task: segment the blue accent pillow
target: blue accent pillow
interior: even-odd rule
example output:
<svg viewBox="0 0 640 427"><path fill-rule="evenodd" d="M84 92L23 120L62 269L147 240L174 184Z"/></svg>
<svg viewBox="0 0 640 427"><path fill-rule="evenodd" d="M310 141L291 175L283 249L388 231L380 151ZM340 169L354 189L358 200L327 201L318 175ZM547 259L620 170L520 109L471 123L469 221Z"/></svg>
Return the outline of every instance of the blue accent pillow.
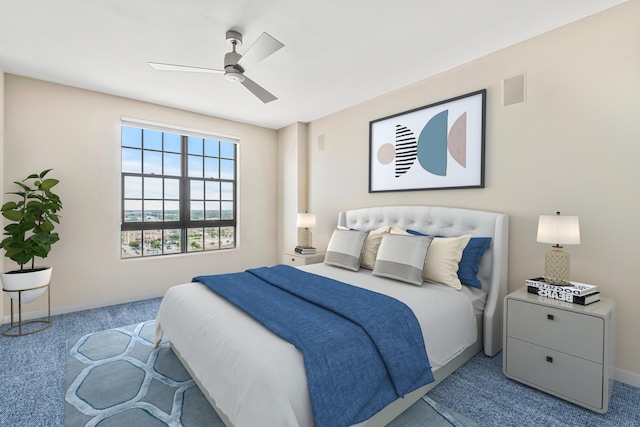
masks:
<svg viewBox="0 0 640 427"><path fill-rule="evenodd" d="M480 281L477 277L479 270L479 263L490 243L491 239L490 237L472 237L463 251L462 258L460 262L457 274L462 284L480 289L483 287Z"/></svg>
<svg viewBox="0 0 640 427"><path fill-rule="evenodd" d="M463 285L465 285L481 289L482 285L480 281L477 277L479 270L479 263L490 243L491 239L490 237L472 237L463 251L461 260L459 263L457 275ZM407 229L408 234L425 236L426 234L413 230Z"/></svg>

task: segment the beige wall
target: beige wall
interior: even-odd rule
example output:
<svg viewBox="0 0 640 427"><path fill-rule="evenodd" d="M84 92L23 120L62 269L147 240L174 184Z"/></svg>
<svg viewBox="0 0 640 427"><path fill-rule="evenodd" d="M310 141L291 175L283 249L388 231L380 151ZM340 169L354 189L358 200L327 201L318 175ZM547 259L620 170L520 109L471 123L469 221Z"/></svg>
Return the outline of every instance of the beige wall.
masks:
<svg viewBox="0 0 640 427"><path fill-rule="evenodd" d="M277 142L276 131L159 106L7 74L5 80L5 128L4 177L6 183L21 179L28 174L54 167L53 175L62 181L57 188L64 205L59 231L61 238L43 264L54 266L51 300L54 313L162 295L169 286L190 281L193 276L242 270L254 266L275 264L279 259L275 246L276 240ZM119 248L120 224L120 121L122 116L239 137L239 246L234 250L121 261ZM29 311L45 309L46 297L24 308ZM12 261L5 260L5 269L13 268Z"/></svg>
<svg viewBox="0 0 640 427"><path fill-rule="evenodd" d="M299 231L296 227L297 213L308 211L308 160L307 125L303 123L294 123L278 131L278 216L279 220L278 239L278 252L292 251L297 244Z"/></svg>
<svg viewBox="0 0 640 427"><path fill-rule="evenodd" d="M538 214L550 214L556 211L579 216L582 236L581 245L566 247L571 255L572 279L599 285L604 296L615 299L618 305L617 364L619 377L640 378L640 342L638 338L640 287L640 266L637 246L640 236L637 218L639 212L640 152L640 1L634 0L622 5L508 48L432 78L313 122L309 124L310 164L310 207L319 217L313 240L319 248L326 247L339 210L379 205L416 204L455 206L503 212L510 214L509 287L511 291L523 285L524 280L542 274L546 245L535 242ZM486 188L479 189L378 193L368 194L368 129L369 121L474 91L487 88L486 135ZM526 73L527 102L502 108L502 79ZM318 150L317 141L323 135L325 150Z"/></svg>

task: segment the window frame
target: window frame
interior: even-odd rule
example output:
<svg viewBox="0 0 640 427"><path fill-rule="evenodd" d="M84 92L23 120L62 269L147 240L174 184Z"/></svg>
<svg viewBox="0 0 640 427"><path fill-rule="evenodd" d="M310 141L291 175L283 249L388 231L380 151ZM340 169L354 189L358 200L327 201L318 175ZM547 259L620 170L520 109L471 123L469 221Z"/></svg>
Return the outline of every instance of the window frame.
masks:
<svg viewBox="0 0 640 427"><path fill-rule="evenodd" d="M120 124L120 161L121 183L120 208L120 235L121 259L136 259L160 256L212 252L237 248L238 242L238 186L239 138L194 130L123 118ZM161 247L158 253L146 253L146 249L141 249L138 255L125 256L124 244L124 233L140 231L141 243L145 241L145 231L160 230ZM180 175L168 175L165 169L165 153L175 154L175 151L166 151L165 134L178 135L180 143ZM166 210L165 202L176 199L167 198L165 190L168 179L178 181L178 205L179 219L175 221L165 221ZM200 229L203 236L211 227L218 230L218 239L216 247L207 248L204 239L199 249L192 250L188 247L190 231ZM140 150L140 172L124 171L124 148ZM145 221L145 203L149 200L158 200L162 205L162 219L158 221ZM160 153L161 161L160 174L144 171L145 154L152 152ZM166 230L180 230L180 251L165 252ZM126 200L140 200L141 221L127 221L125 205ZM161 198L147 198L145 192L145 178L161 179ZM124 127L140 129L140 147L125 146L123 138ZM145 130L161 132L160 148L145 148ZM137 178L141 180L139 197L126 197L126 182L127 178ZM191 176L189 168L190 156L200 157L202 162L202 176ZM205 163L207 159L215 159L218 163L217 177L206 177ZM201 181L203 185L203 199L192 199L191 186L194 181ZM210 181L219 186L218 200L207 199L206 185ZM202 143L202 153L193 155L189 151L189 143L192 138L199 139ZM233 228L233 241L231 245L223 245L221 238L223 228ZM207 218L207 200L218 203L218 218ZM191 205L194 200L202 202L202 218L193 219ZM206 140L217 142L217 156L207 155L205 151ZM233 174L229 177L223 177L222 160L232 162ZM222 155L223 144L230 144L232 148L231 157ZM230 203L233 218L224 218L224 206ZM232 185L231 192L223 193L223 186L226 182ZM231 195L231 200L224 198L227 193Z"/></svg>

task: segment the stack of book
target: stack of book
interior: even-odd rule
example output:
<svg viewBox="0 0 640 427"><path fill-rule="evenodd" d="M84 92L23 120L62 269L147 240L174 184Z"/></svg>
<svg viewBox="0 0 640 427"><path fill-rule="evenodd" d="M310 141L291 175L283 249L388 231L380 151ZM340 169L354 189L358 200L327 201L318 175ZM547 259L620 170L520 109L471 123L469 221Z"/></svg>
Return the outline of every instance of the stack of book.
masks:
<svg viewBox="0 0 640 427"><path fill-rule="evenodd" d="M585 284L571 281L569 286L561 286L550 284L544 281L544 277L525 280L527 287L528 293L536 294L545 297L582 305L588 305L600 300L600 293L597 289L596 285Z"/></svg>
<svg viewBox="0 0 640 427"><path fill-rule="evenodd" d="M316 248L308 246L297 246L295 247L295 251L296 253L305 254L315 254L316 252Z"/></svg>

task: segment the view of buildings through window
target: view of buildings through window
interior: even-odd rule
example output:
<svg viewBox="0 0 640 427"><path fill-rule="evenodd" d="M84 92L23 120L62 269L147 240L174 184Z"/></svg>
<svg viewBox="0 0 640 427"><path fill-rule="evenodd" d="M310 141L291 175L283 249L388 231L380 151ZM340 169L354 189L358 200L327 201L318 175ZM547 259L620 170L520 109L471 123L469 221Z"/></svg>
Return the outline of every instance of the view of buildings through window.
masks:
<svg viewBox="0 0 640 427"><path fill-rule="evenodd" d="M126 258L227 249L235 247L237 148L235 142L158 130L123 125L121 129L122 175L122 188L121 257Z"/></svg>

